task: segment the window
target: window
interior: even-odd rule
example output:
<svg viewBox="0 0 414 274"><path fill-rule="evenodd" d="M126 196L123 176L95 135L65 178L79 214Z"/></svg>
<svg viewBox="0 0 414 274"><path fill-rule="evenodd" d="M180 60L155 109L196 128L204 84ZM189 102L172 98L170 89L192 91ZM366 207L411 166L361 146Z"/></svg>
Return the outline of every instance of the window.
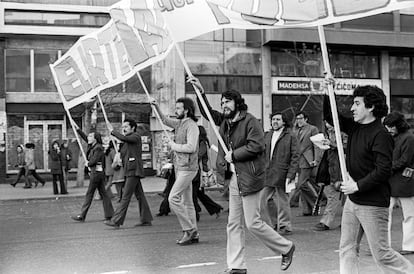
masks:
<svg viewBox="0 0 414 274"><path fill-rule="evenodd" d="M393 20L393 14L391 13L384 13L382 14L375 15L373 16L365 17L357 19L341 22L341 24L342 28L357 29L374 30L393 31L394 27Z"/></svg>
<svg viewBox="0 0 414 274"><path fill-rule="evenodd" d="M246 47L246 43L225 43L224 46L224 73L232 75L261 75L261 51L260 47L256 48L250 47Z"/></svg>
<svg viewBox="0 0 414 274"><path fill-rule="evenodd" d="M36 11L19 10L5 10L4 14L5 20L5 25L33 25L46 26L50 25L54 26L75 27L100 27L104 25L108 22L110 18L109 14L101 13L87 13L65 12Z"/></svg>
<svg viewBox="0 0 414 274"><path fill-rule="evenodd" d="M6 63L5 70L5 74L6 92L30 92L31 88L30 75L30 50L26 49L18 50L12 50L6 49L5 52Z"/></svg>
<svg viewBox="0 0 414 274"><path fill-rule="evenodd" d="M273 76L298 77L322 77L324 70L322 56L319 47L315 45L303 44L301 48L297 48L272 51L271 55L272 61L271 71ZM369 55L364 52L355 52L351 51L345 52L338 51L329 53L331 71L335 78L362 78L379 79L379 55Z"/></svg>
<svg viewBox="0 0 414 274"><path fill-rule="evenodd" d="M184 48L185 56L191 71L195 74L224 74L224 68L223 59L224 61L223 42L193 41L189 41L184 43L185 47Z"/></svg>
<svg viewBox="0 0 414 274"><path fill-rule="evenodd" d="M36 92L56 92L56 88L52 74L50 70L49 64L54 63L58 58L58 52L55 50L53 51L35 50L34 55L34 82L35 80L34 86Z"/></svg>
<svg viewBox="0 0 414 274"><path fill-rule="evenodd" d="M410 71L410 57L395 56L391 56L390 55L389 60L390 79L410 79L411 76Z"/></svg>
<svg viewBox="0 0 414 274"><path fill-rule="evenodd" d="M402 14L400 15L401 27L401 31L404 32L414 32L414 15L406 15Z"/></svg>

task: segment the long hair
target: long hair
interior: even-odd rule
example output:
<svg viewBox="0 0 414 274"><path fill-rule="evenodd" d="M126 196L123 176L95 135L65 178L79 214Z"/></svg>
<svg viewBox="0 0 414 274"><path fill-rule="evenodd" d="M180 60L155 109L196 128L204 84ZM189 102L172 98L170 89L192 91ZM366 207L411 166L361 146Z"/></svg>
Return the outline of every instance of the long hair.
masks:
<svg viewBox="0 0 414 274"><path fill-rule="evenodd" d="M244 99L238 91L234 90L228 90L223 93L221 98L225 98L230 100L234 100L235 102L235 106L236 110L240 111L247 110L248 108L247 104L245 104L245 100Z"/></svg>
<svg viewBox="0 0 414 274"><path fill-rule="evenodd" d="M202 143L200 142L205 141L208 145L209 147L210 145L209 140L207 134L207 133L204 127L200 125L198 126L199 130L199 143Z"/></svg>
<svg viewBox="0 0 414 274"><path fill-rule="evenodd" d="M390 113L385 117L385 118L383 122L384 125L389 127L393 127L395 126L399 134L402 133L406 132L410 129L410 125L408 123L405 119L403 114L399 112L395 111Z"/></svg>
<svg viewBox="0 0 414 274"><path fill-rule="evenodd" d="M387 115L388 111L388 107L386 103L386 97L383 91L383 90L376 86L368 85L364 85L366 86L359 86L355 89L353 93L353 97L363 97L364 103L366 108L369 108L374 107L373 112L373 116L377 118L381 118Z"/></svg>
<svg viewBox="0 0 414 274"><path fill-rule="evenodd" d="M187 97L181 97L176 100L176 103L182 103L185 111L186 109L187 111L187 117L191 118L193 121L197 122L198 120L195 115L195 105L193 100Z"/></svg>
<svg viewBox="0 0 414 274"><path fill-rule="evenodd" d="M108 146L105 151L105 155L108 156L110 153L111 149L115 148L114 147L114 145L112 141L110 139Z"/></svg>
<svg viewBox="0 0 414 274"><path fill-rule="evenodd" d="M94 134L94 137L97 143L102 145L103 141L102 143L102 137L100 133L95 131L90 132Z"/></svg>

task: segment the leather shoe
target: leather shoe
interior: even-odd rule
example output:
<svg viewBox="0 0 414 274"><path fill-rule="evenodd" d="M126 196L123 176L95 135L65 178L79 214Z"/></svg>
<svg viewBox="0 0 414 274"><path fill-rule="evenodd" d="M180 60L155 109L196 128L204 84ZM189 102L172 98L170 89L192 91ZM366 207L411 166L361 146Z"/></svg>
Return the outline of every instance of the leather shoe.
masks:
<svg viewBox="0 0 414 274"><path fill-rule="evenodd" d="M160 213L162 212L158 213L155 215L158 217L164 216L168 216L169 213Z"/></svg>
<svg viewBox="0 0 414 274"><path fill-rule="evenodd" d="M85 221L83 217L80 215L76 215L78 216L71 216L72 219L79 222L84 222Z"/></svg>
<svg viewBox="0 0 414 274"><path fill-rule="evenodd" d="M177 244L182 245L180 246L188 245L193 243L193 240L198 242L199 237L198 233L196 229L191 229L193 230L184 231L184 233L182 239L177 241Z"/></svg>
<svg viewBox="0 0 414 274"><path fill-rule="evenodd" d="M227 274L227 273L230 274L247 274L247 269L230 269L225 272Z"/></svg>
<svg viewBox="0 0 414 274"><path fill-rule="evenodd" d="M14 183L10 183L11 186L14 187L17 185Z"/></svg>
<svg viewBox="0 0 414 274"><path fill-rule="evenodd" d="M410 255L414 254L414 251L402 250L398 252L402 255Z"/></svg>
<svg viewBox="0 0 414 274"><path fill-rule="evenodd" d="M103 222L105 223L104 224L108 226L110 226L116 228L116 229L120 227L120 225L115 223L111 220L107 220Z"/></svg>
<svg viewBox="0 0 414 274"><path fill-rule="evenodd" d="M292 262L293 258L293 254L295 250L295 246L293 243L292 246L290 250L286 254L282 254L281 267L279 268L284 271L288 269Z"/></svg>
<svg viewBox="0 0 414 274"><path fill-rule="evenodd" d="M148 226L152 226L152 223L150 222L142 222L144 223L139 223L133 226L136 226L134 227Z"/></svg>
<svg viewBox="0 0 414 274"><path fill-rule="evenodd" d="M315 231L325 231L330 229L329 227L322 223L319 223L315 225L312 229Z"/></svg>
<svg viewBox="0 0 414 274"><path fill-rule="evenodd" d="M292 231L286 228L281 228L278 233L281 235L291 235L292 233Z"/></svg>

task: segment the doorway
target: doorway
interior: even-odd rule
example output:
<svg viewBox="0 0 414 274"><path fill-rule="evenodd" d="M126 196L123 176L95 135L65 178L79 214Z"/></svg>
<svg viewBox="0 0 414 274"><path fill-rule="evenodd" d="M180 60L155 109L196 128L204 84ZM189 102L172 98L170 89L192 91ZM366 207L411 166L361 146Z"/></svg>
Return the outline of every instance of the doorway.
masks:
<svg viewBox="0 0 414 274"><path fill-rule="evenodd" d="M49 171L50 161L48 155L51 143L55 140L59 141L59 144L66 136L66 128L63 120L44 120L42 121L26 121L24 130L25 142L26 143L30 142L35 144L35 150L34 155L36 167L39 171L44 172Z"/></svg>

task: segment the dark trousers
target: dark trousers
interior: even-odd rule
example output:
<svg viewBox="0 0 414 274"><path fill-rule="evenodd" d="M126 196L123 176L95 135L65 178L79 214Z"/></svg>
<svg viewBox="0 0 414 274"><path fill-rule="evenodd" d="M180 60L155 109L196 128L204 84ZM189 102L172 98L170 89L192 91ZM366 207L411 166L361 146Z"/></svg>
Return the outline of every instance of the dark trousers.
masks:
<svg viewBox="0 0 414 274"><path fill-rule="evenodd" d="M116 210L112 219L114 223L119 225L123 225L126 215L129 204L134 193L138 201L140 214L140 219L141 223L151 222L153 219L150 209L143 190L141 182L139 177L133 176L135 177L126 177L126 181L123 189L122 198L120 203Z"/></svg>
<svg viewBox="0 0 414 274"><path fill-rule="evenodd" d="M167 180L167 182L166 187L165 187L163 192L164 196L164 198L161 204L159 209L159 213L163 215L166 215L171 212L169 205L169 203L168 198L175 181L175 174L174 170L171 170L171 172Z"/></svg>
<svg viewBox="0 0 414 274"><path fill-rule="evenodd" d="M45 184L45 180L38 175L36 171L37 170L28 170L27 175L26 175L29 186L32 186L31 181L29 176L32 175L35 179L43 184Z"/></svg>
<svg viewBox="0 0 414 274"><path fill-rule="evenodd" d="M29 186L30 185L27 179L26 175L26 171L25 167L20 167L18 172L17 177L14 183L12 184L15 185L20 181L22 175L25 183L25 185Z"/></svg>
<svg viewBox="0 0 414 274"><path fill-rule="evenodd" d="M205 194L204 188L200 188L200 171L199 171L193 180L192 185L193 183L193 198L194 204L196 211L197 215L201 210L201 206L197 203L199 199L200 201L207 210L210 215L212 215L218 213L223 209L222 206L213 201L209 196Z"/></svg>
<svg viewBox="0 0 414 274"><path fill-rule="evenodd" d="M58 179L60 183L60 185L61 194L66 194L67 192L64 180L64 178L63 174L52 174L52 176L53 190L54 194L59 194L57 182Z"/></svg>
<svg viewBox="0 0 414 274"><path fill-rule="evenodd" d="M98 191L101 196L103 201L103 205L104 213L105 218L111 218L114 212L110 198L109 198L105 189L105 175L102 173L91 173L90 177L90 181L88 189L86 193L85 200L81 210L81 215L83 219L85 219L88 211L92 202L96 188Z"/></svg>

